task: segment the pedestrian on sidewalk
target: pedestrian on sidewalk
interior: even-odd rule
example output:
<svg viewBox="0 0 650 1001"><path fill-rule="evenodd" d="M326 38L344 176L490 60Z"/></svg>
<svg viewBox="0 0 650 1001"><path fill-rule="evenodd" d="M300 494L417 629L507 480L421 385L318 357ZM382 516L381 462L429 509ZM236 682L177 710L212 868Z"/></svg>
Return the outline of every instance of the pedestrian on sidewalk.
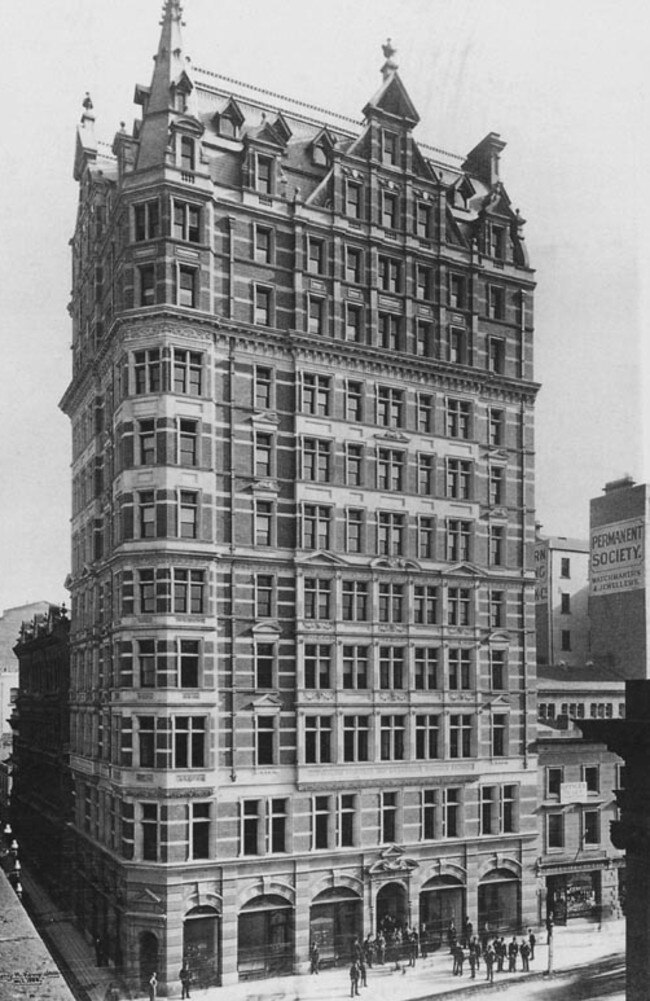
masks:
<svg viewBox="0 0 650 1001"><path fill-rule="evenodd" d="M310 971L311 974L319 974L319 949L317 944L314 940L311 945L310 954L310 964L311 962Z"/></svg>
<svg viewBox="0 0 650 1001"><path fill-rule="evenodd" d="M554 916L552 911L550 911L546 919L547 944L550 944L550 940L553 936L554 920Z"/></svg>
<svg viewBox="0 0 650 1001"><path fill-rule="evenodd" d="M367 935L362 944L363 959L365 964L368 968L372 968L373 962L373 944L370 935Z"/></svg>
<svg viewBox="0 0 650 1001"><path fill-rule="evenodd" d="M157 974L155 970L151 976L149 980L149 1001L156 1001L158 987Z"/></svg>
<svg viewBox="0 0 650 1001"><path fill-rule="evenodd" d="M455 920L451 919L448 926L447 935L447 939L449 947L450 954L454 954L455 949L457 940L457 933L454 921Z"/></svg>
<svg viewBox="0 0 650 1001"><path fill-rule="evenodd" d="M466 915L464 920L463 929L463 938L462 943L464 947L469 947L473 934L473 925L468 915Z"/></svg>
<svg viewBox="0 0 650 1001"><path fill-rule="evenodd" d="M352 997L360 995L359 988L359 981L360 973L358 964L356 960L353 960L351 964L349 972L350 980L350 996Z"/></svg>
<svg viewBox="0 0 650 1001"><path fill-rule="evenodd" d="M453 954L454 958L453 975L463 976L463 967L465 956L464 951L461 945L457 944L454 948Z"/></svg>
<svg viewBox="0 0 650 1001"><path fill-rule="evenodd" d="M184 957L182 966L179 972L179 977L181 984L181 1001L186 998L190 999L190 992L191 974Z"/></svg>
<svg viewBox="0 0 650 1001"><path fill-rule="evenodd" d="M367 987L367 971L365 963L363 957L358 962L359 974L359 978L361 986Z"/></svg>
<svg viewBox="0 0 650 1001"><path fill-rule="evenodd" d="M470 944L470 952L474 953L477 971L480 969L481 947L477 936L474 936Z"/></svg>
<svg viewBox="0 0 650 1001"><path fill-rule="evenodd" d="M477 957L472 945L470 945L469 953L469 957L470 973L471 979L475 979L476 975L477 963Z"/></svg>
<svg viewBox="0 0 650 1001"><path fill-rule="evenodd" d="M486 981L492 984L494 981L494 973L495 953L491 943L490 943L485 951L486 977Z"/></svg>
<svg viewBox="0 0 650 1001"><path fill-rule="evenodd" d="M386 941L384 936L382 932L380 931L376 938L377 960L380 965L384 965L385 959L386 945Z"/></svg>
<svg viewBox="0 0 650 1001"><path fill-rule="evenodd" d="M529 965L530 947L526 940L522 938L519 948L522 964L522 970L525 972L529 972Z"/></svg>
<svg viewBox="0 0 650 1001"><path fill-rule="evenodd" d="M528 941L530 949L530 959L534 961L535 955L536 936L530 928L528 930Z"/></svg>
<svg viewBox="0 0 650 1001"><path fill-rule="evenodd" d="M516 972L516 960L519 952L519 948L514 935L508 947L508 972Z"/></svg>

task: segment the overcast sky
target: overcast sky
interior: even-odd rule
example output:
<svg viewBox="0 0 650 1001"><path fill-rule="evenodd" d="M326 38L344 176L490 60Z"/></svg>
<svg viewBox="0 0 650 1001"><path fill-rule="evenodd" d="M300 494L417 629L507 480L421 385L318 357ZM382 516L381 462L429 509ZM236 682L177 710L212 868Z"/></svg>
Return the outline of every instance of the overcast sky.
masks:
<svg viewBox="0 0 650 1001"><path fill-rule="evenodd" d="M605 482L629 472L640 482L649 476L643 463L642 376L643 255L647 258L647 178L649 170L648 29L645 2L625 0L327 0L186 0L184 42L195 65L355 117L380 84L381 43L390 36L398 50L399 72L421 116L416 139L464 155L489 131L499 132L508 145L502 157L502 178L513 203L527 219L526 237L538 284L536 296L536 379L543 384L537 407L537 509L546 533L586 537L589 498L599 494ZM129 125L138 110L132 104L134 84L150 82L161 5L155 0L23 0L4 6L0 83L3 99L0 163L0 320L2 327L0 474L0 610L29 601L66 599L63 583L69 568L70 424L57 408L70 377L69 241L74 229L77 192L72 175L75 130L86 90L93 96L99 138L110 142L124 119Z"/></svg>

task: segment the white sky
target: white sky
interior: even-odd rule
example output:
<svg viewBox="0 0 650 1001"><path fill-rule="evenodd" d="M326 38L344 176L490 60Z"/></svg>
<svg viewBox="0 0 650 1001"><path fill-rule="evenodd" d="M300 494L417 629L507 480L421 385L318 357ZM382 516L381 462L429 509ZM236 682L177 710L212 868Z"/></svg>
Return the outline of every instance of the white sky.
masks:
<svg viewBox="0 0 650 1001"><path fill-rule="evenodd" d="M415 138L463 155L491 130L509 143L502 157L502 178L513 203L528 221L526 239L538 282L536 298L536 377L543 385L537 408L537 509L546 533L586 536L589 500L610 480L629 471L639 482L648 477L642 454L642 325L645 291L640 284L647 258L647 178L650 166L648 79L650 33L643 0L284 0L185 0L185 49L196 65L355 117L380 84L381 43L390 36L397 48L401 76L422 118ZM2 339L0 374L0 609L39 599L64 600L63 581L69 569L70 426L57 405L69 381L71 329L66 309L70 288L69 240L74 227L77 192L72 176L75 131L86 89L93 95L99 138L110 142L122 119L130 124L137 110L132 103L134 84L150 82L161 5L155 0L23 0L4 5L0 91L3 95L0 158L0 316Z"/></svg>

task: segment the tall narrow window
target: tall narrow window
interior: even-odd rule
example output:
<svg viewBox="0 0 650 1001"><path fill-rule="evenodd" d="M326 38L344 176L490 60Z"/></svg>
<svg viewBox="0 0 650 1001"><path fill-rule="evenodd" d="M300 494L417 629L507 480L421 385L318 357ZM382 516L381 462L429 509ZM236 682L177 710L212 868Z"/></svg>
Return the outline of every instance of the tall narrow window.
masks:
<svg viewBox="0 0 650 1001"><path fill-rule="evenodd" d="M398 794L395 792L382 792L380 795L381 813L381 843L397 842L397 822Z"/></svg>

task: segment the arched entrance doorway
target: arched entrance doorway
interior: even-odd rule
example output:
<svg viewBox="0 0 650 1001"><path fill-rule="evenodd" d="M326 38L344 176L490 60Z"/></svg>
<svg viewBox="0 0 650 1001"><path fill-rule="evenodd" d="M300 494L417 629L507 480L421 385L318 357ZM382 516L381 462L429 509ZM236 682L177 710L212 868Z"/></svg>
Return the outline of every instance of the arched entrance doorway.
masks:
<svg viewBox="0 0 650 1001"><path fill-rule="evenodd" d="M465 911L465 890L460 880L452 876L443 875L432 878L424 884L420 893L420 926L421 936L428 949L437 949L447 944L447 933L452 920L459 935L462 927L462 922Z"/></svg>
<svg viewBox="0 0 650 1001"><path fill-rule="evenodd" d="M139 938L139 962L140 982L144 991L148 991L148 982L153 972L159 972L159 949L157 936L150 932L142 932Z"/></svg>
<svg viewBox="0 0 650 1001"><path fill-rule="evenodd" d="M220 918L218 912L212 907L205 905L196 907L189 911L184 920L183 931L183 956L192 975L192 982L201 989L220 984Z"/></svg>
<svg viewBox="0 0 650 1001"><path fill-rule="evenodd" d="M520 884L519 878L510 870L499 868L490 871L481 878L478 888L478 916L479 930L481 934L485 931L492 933L498 932L504 934L518 931L521 923Z"/></svg>
<svg viewBox="0 0 650 1001"><path fill-rule="evenodd" d="M379 889L376 899L376 917L377 931L382 931L386 936L397 928L401 928L409 923L408 904L408 898L406 888L399 882L389 882Z"/></svg>
<svg viewBox="0 0 650 1001"><path fill-rule="evenodd" d="M314 898L310 910L310 942L314 942L318 945L321 963L346 963L350 961L352 945L356 936L361 941L363 931L362 902L358 894L347 888L333 888L321 892Z"/></svg>
<svg viewBox="0 0 650 1001"><path fill-rule="evenodd" d="M256 897L242 907L238 920L238 972L241 980L263 976L272 976L291 973L293 968L293 909L289 901L278 895L269 894Z"/></svg>

